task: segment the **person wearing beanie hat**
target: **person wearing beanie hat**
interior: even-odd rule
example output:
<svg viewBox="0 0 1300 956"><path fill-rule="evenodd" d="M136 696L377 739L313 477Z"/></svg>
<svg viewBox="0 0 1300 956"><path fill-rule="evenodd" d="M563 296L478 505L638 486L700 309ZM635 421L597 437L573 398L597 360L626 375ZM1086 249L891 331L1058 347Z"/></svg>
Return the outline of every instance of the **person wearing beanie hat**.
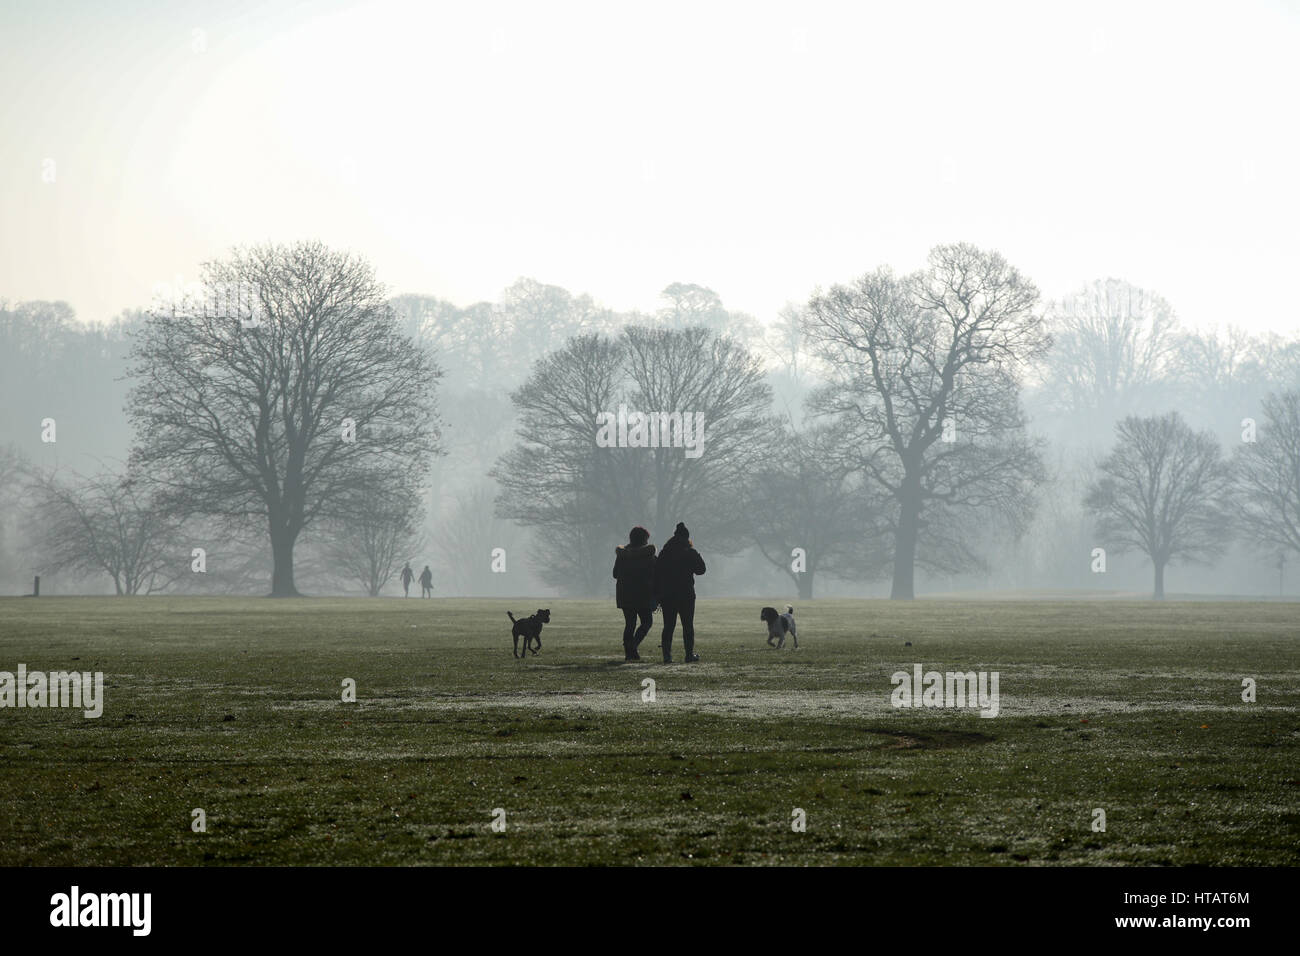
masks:
<svg viewBox="0 0 1300 956"><path fill-rule="evenodd" d="M660 551L654 565L654 583L656 594L663 610L663 629L661 642L664 663L671 663L671 645L677 619L681 617L683 642L686 662L695 662L700 659L694 652L694 616L696 597L693 578L706 572L705 563L690 538L690 532L683 522L678 522L672 536Z"/></svg>

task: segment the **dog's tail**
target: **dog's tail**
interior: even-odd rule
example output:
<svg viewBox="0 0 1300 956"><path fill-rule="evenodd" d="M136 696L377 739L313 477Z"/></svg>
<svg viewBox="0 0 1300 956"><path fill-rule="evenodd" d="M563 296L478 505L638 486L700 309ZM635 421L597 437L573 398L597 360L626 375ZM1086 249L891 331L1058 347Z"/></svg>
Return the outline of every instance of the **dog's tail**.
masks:
<svg viewBox="0 0 1300 956"><path fill-rule="evenodd" d="M517 624L516 620L511 612L507 611L507 614L512 622L516 622Z"/></svg>
<svg viewBox="0 0 1300 956"><path fill-rule="evenodd" d="M787 605L786 607L787 613L793 615L794 611L793 607L791 605Z"/></svg>

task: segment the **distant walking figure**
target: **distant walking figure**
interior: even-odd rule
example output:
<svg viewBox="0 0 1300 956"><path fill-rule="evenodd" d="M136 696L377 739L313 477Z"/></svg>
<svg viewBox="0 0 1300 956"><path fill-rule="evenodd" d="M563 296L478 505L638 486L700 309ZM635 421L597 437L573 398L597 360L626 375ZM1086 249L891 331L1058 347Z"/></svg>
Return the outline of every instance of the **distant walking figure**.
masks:
<svg viewBox="0 0 1300 956"><path fill-rule="evenodd" d="M432 572L427 564L419 577L419 582L421 586L421 597L432 597Z"/></svg>
<svg viewBox="0 0 1300 956"><path fill-rule="evenodd" d="M671 663L671 642L677 619L681 616L683 641L686 663L698 661L699 657L694 652L694 616L696 597L694 589L694 576L705 574L706 567L701 555L695 550L687 527L679 521L672 537L661 549L654 566L654 587L663 611L662 651L664 663Z"/></svg>
<svg viewBox="0 0 1300 956"><path fill-rule="evenodd" d="M616 581L616 606L623 611L625 622L623 645L626 661L640 660L637 648L652 626L652 617L654 602L654 581L655 547L649 541L649 533L644 527L638 526L629 531L628 545L615 547L616 558L612 573ZM638 616L641 624L637 628Z"/></svg>
<svg viewBox="0 0 1300 956"><path fill-rule="evenodd" d="M415 575L408 561L400 573L401 580L404 590L404 597L409 597L409 590L411 583L414 579Z"/></svg>

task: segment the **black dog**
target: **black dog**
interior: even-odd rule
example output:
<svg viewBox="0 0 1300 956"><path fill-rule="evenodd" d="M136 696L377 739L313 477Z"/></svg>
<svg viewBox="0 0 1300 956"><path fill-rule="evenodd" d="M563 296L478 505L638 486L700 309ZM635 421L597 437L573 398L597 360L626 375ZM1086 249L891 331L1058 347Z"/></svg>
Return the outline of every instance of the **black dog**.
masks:
<svg viewBox="0 0 1300 956"><path fill-rule="evenodd" d="M521 658L527 655L531 644L536 644L532 651L535 656L541 647L540 633L544 624L550 622L550 609L538 609L534 615L522 619L516 620L511 612L506 612L513 623L512 635L514 642L514 648L513 653L516 658ZM522 636L524 640L523 651L519 651L519 641Z"/></svg>
<svg viewBox="0 0 1300 956"><path fill-rule="evenodd" d="M798 647L796 627L792 607L787 604L785 613L780 613L771 607L762 607L759 618L768 625L768 644L779 649L784 646L787 633L793 640L796 651Z"/></svg>

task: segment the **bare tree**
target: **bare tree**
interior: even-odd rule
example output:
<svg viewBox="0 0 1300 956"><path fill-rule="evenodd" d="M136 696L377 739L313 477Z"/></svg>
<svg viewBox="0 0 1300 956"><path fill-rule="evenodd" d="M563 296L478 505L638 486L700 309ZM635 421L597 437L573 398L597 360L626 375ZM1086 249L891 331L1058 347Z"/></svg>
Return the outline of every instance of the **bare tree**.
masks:
<svg viewBox="0 0 1300 956"><path fill-rule="evenodd" d="M519 594L520 564L524 551L520 546L524 532L494 514L495 487L489 482L482 482L457 497L435 527L433 564L439 579L447 582L446 591L462 595ZM493 551L502 548L502 572L493 569Z"/></svg>
<svg viewBox="0 0 1300 956"><path fill-rule="evenodd" d="M760 343L764 333L762 326L749 314L725 310L720 296L711 288L691 283L673 282L662 290L661 297L665 303L656 315L657 323L671 329L704 328L719 336L726 335L743 344Z"/></svg>
<svg viewBox="0 0 1300 956"><path fill-rule="evenodd" d="M6 588L23 575L19 561L20 539L24 523L23 517L30 508L28 484L25 479L30 466L16 446L10 443L0 445L0 587Z"/></svg>
<svg viewBox="0 0 1300 956"><path fill-rule="evenodd" d="M502 487L496 506L496 515L543 532L548 545L536 570L545 582L587 594L599 594L608 571L600 574L589 553L600 539L616 532L623 490L618 482L621 471L609 461L627 450L596 447L596 414L616 406L624 351L618 343L597 335L575 337L564 349L538 359L527 382L511 395L519 417L518 444L499 459L491 474ZM596 529L591 541L557 543L552 539L559 534L571 537L586 528Z"/></svg>
<svg viewBox="0 0 1300 956"><path fill-rule="evenodd" d="M1037 510L1022 540L1011 543L1002 567L1022 570L1022 586L1037 587L1047 586L1090 587L1094 581L1087 562L1081 561L1079 556L1088 554L1095 542L1094 520L1082 502L1094 477L1099 454L1063 443L1052 443L1049 448L1052 459L1047 466L1048 476L1040 487L1040 493L1045 504Z"/></svg>
<svg viewBox="0 0 1300 956"><path fill-rule="evenodd" d="M1192 389L1225 388L1262 378L1265 358L1262 353L1265 343L1240 326L1232 325L1221 331L1189 332L1177 336L1169 361L1171 373L1183 385Z"/></svg>
<svg viewBox="0 0 1300 956"><path fill-rule="evenodd" d="M545 284L529 278L520 278L503 292L500 309L507 319L513 344L522 356L533 356L561 348L572 336L596 332L608 333L614 329L617 319L612 311L596 305L590 296L585 294L575 296L562 287Z"/></svg>
<svg viewBox="0 0 1300 956"><path fill-rule="evenodd" d="M392 481L392 477L377 473L361 492L353 491L342 503L341 514L325 524L323 555L335 576L361 585L370 597L378 597L399 566L415 557L421 542L419 530L422 523L423 513L419 491L409 483Z"/></svg>
<svg viewBox="0 0 1300 956"><path fill-rule="evenodd" d="M300 533L321 517L341 517L343 504L377 472L420 473L439 446L432 391L439 372L425 352L404 335L367 263L314 241L285 246L268 245L234 253L229 259L204 265L206 301L194 307L155 313L135 339L132 372L136 380L129 411L138 435L132 461L159 481L169 506L188 514L206 514L234 521L264 522L273 553L272 596L296 595L293 554Z"/></svg>
<svg viewBox="0 0 1300 956"><path fill-rule="evenodd" d="M519 414L519 445L501 458L492 473L501 485L498 515L546 532L538 572L548 583L594 595L609 587L608 550L635 524L642 524L664 537L678 520L689 520L697 539L718 551L739 546L745 538L738 508L742 474L758 459L757 441L772 425L765 417L771 394L756 358L734 341L697 327L679 330L630 327L615 341L596 335L576 336L565 348L538 361L528 381L511 395ZM678 437L687 414L695 416L702 440L698 455L688 455L684 447L601 447L598 443L598 415L615 414L622 404L631 412L675 414Z"/></svg>
<svg viewBox="0 0 1300 956"><path fill-rule="evenodd" d="M781 370L795 382L799 381L801 374L801 362L805 339L800 309L792 303L788 303L779 311L776 321L767 329L764 343L768 352L775 357Z"/></svg>
<svg viewBox="0 0 1300 956"><path fill-rule="evenodd" d="M1225 438L1237 431L1243 415L1258 415L1259 397L1267 391L1271 374L1276 367L1268 339L1255 336L1238 326L1230 326L1225 329L1203 332L1189 332L1178 337L1176 349L1171 361L1170 377L1177 391L1177 406L1192 420L1215 427L1216 433Z"/></svg>
<svg viewBox="0 0 1300 956"><path fill-rule="evenodd" d="M193 547L202 547L204 554L203 572L184 575L177 581L175 590L191 593L256 595L273 569L273 562L265 532L260 528L244 525L233 526L219 518L199 516L185 519L180 530L186 545L186 555L192 555Z"/></svg>
<svg viewBox="0 0 1300 956"><path fill-rule="evenodd" d="M825 575L843 579L876 576L889 566L891 556L884 543L887 536L881 502L872 499L834 446L840 436L823 428L798 435L784 430L774 436L762 461L745 478L743 499L748 535L765 559L790 577L801 600L813 599L816 576Z"/></svg>
<svg viewBox="0 0 1300 956"><path fill-rule="evenodd" d="M1267 396L1263 403L1263 419L1254 442L1242 443L1235 455L1239 507L1237 513L1246 535L1259 544L1279 552L1281 562L1287 552L1300 553L1300 391L1293 390Z"/></svg>
<svg viewBox="0 0 1300 956"><path fill-rule="evenodd" d="M775 422L769 417L772 390L764 381L760 360L735 339L696 327L675 331L632 326L624 330L626 397L631 408L647 411L694 413L704 441L697 458L684 454L682 448L625 449L633 454L611 460L631 466L631 485L648 504L644 513L653 523L650 527L666 536L678 519L693 511L701 540L708 538L716 551L739 545L744 533L737 525L738 510L734 495L741 488L743 476L759 460L759 440L770 432Z"/></svg>
<svg viewBox="0 0 1300 956"><path fill-rule="evenodd" d="M659 313L660 321L673 328L704 327L719 330L726 322L726 313L719 295L710 288L691 283L674 282L665 287L660 294L665 303Z"/></svg>
<svg viewBox="0 0 1300 956"><path fill-rule="evenodd" d="M935 247L926 270L900 280L887 267L866 275L851 286L837 286L811 299L804 328L818 356L827 363L830 379L812 398L813 412L830 420L841 435L842 447L868 482L893 499L893 599L913 598L915 564L961 565L974 557L967 545L973 515L999 514L1019 530L1032 514L1033 488L1042 475L1040 450L1027 436L1019 396L1022 367L1043 354L1050 342L1034 309L1039 294L1034 286L998 254L960 244ZM917 551L928 540L939 547Z"/></svg>
<svg viewBox="0 0 1300 956"><path fill-rule="evenodd" d="M1222 553L1230 538L1230 529L1223 505L1231 486L1231 469L1222 457L1217 439L1210 431L1194 432L1176 411L1157 417L1126 417L1116 426L1117 438L1114 448L1099 464L1100 475L1089 487L1084 504L1098 518L1098 528L1106 547L1119 553L1135 549L1149 556L1154 568L1154 599L1164 600L1165 566L1178 561L1203 561Z"/></svg>
<svg viewBox="0 0 1300 956"><path fill-rule="evenodd" d="M1047 305L1045 318L1054 346L1047 358L1044 384L1057 406L1072 413L1097 417L1109 424L1121 410L1134 408L1147 390L1172 371L1179 343L1178 322L1170 305L1162 297L1117 279L1092 281L1075 294Z"/></svg>
<svg viewBox="0 0 1300 956"><path fill-rule="evenodd" d="M186 565L187 556L179 545L177 524L152 498L144 482L135 477L100 474L84 480L63 481L50 472L31 474L32 511L29 517L29 537L40 556L39 564L44 572L106 573L112 578L117 596L154 593L170 584Z"/></svg>
<svg viewBox="0 0 1300 956"><path fill-rule="evenodd" d="M27 470L27 466L24 458L17 448L10 442L0 446L0 489L4 489L6 501L17 499L20 483Z"/></svg>

